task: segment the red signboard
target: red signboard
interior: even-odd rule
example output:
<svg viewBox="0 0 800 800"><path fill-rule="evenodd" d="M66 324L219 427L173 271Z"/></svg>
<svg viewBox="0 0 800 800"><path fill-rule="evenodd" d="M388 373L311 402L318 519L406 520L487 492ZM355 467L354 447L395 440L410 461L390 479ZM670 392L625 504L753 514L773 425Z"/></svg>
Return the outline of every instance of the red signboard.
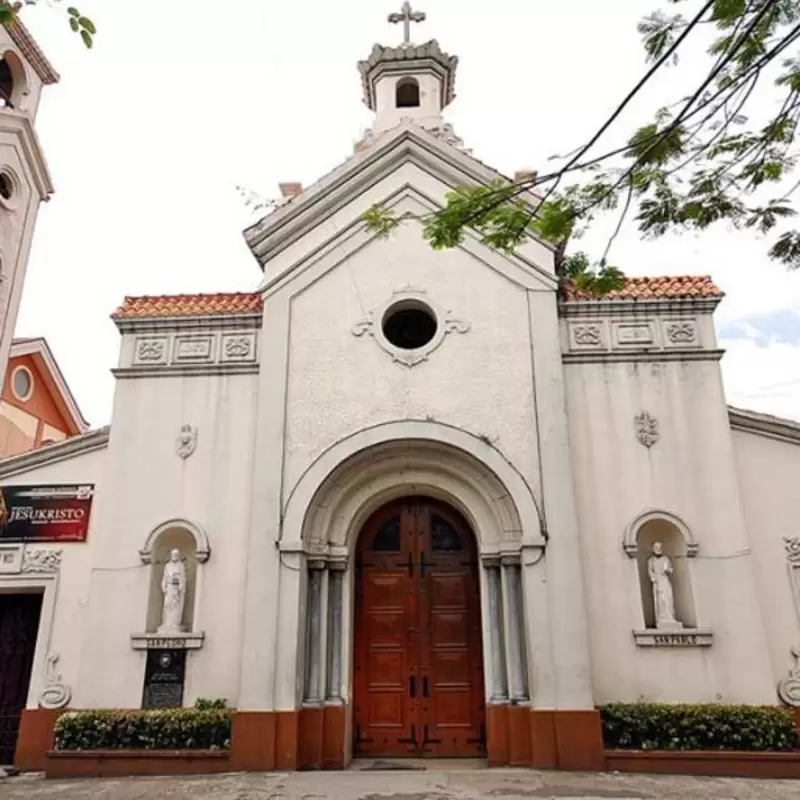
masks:
<svg viewBox="0 0 800 800"><path fill-rule="evenodd" d="M81 485L29 486L0 486L0 540L32 541L83 542L87 536L92 501L94 494L94 485Z"/></svg>

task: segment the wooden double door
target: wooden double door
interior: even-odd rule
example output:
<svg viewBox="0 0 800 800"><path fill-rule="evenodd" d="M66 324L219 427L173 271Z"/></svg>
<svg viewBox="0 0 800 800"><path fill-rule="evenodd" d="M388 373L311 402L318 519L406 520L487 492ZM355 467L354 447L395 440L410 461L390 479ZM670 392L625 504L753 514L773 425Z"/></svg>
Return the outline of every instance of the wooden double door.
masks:
<svg viewBox="0 0 800 800"><path fill-rule="evenodd" d="M383 507L368 521L359 538L356 556L355 660L354 669L354 749L355 755L461 757L485 755L485 713L478 566L474 537L462 517L449 506L426 498L406 498Z"/></svg>

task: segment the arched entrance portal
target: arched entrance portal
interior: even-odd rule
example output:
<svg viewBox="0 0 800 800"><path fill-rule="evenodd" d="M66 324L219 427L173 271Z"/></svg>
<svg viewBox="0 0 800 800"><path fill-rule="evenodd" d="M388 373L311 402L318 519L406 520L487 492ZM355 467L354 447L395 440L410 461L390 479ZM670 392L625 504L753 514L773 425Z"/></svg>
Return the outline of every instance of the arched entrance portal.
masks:
<svg viewBox="0 0 800 800"><path fill-rule="evenodd" d="M353 713L354 755L463 757L478 756L485 754L485 714L478 560L475 538L462 516L445 503L427 497L408 497L388 503L372 515L361 531L356 548Z"/></svg>

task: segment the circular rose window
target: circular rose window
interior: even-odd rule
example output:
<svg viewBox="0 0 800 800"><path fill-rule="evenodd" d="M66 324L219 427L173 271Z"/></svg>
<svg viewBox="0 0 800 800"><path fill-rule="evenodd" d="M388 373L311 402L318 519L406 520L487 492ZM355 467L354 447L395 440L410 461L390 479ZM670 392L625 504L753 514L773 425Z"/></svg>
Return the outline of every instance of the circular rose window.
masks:
<svg viewBox="0 0 800 800"><path fill-rule="evenodd" d="M414 350L423 347L433 339L437 332L438 324L434 312L428 307L416 301L404 301L389 308L384 315L382 325L382 331L388 342L398 348L405 350Z"/></svg>

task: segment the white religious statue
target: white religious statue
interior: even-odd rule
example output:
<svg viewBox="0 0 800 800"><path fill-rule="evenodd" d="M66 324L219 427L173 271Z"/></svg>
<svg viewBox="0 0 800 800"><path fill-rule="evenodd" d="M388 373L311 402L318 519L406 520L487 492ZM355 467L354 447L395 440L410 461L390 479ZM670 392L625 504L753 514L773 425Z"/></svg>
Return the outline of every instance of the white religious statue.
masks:
<svg viewBox="0 0 800 800"><path fill-rule="evenodd" d="M163 596L163 604L162 623L158 628L158 633L165 634L183 633L182 620L187 587L186 571L181 552L177 549L171 549L169 560L165 565L161 585Z"/></svg>
<svg viewBox="0 0 800 800"><path fill-rule="evenodd" d="M663 547L661 542L654 542L652 554L648 560L648 575L652 585L655 622L656 629L682 629L684 625L675 618L675 605L673 589L671 578L673 574L673 566L669 557L663 553Z"/></svg>

